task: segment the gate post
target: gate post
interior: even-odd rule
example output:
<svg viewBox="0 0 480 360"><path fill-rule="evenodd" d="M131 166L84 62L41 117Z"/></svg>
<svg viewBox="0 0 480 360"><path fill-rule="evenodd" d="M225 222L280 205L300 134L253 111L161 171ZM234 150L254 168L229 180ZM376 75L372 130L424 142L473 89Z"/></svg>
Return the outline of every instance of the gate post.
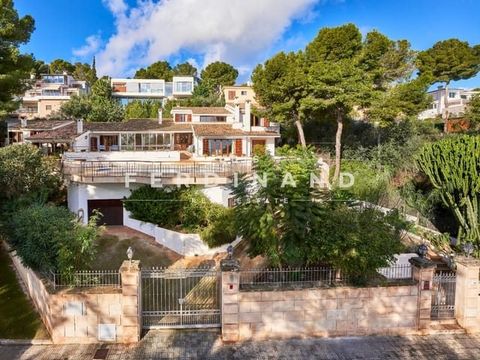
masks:
<svg viewBox="0 0 480 360"><path fill-rule="evenodd" d="M227 342L235 342L239 340L239 303L240 267L238 259L228 258L222 260L220 265L221 271L221 311L222 341Z"/></svg>
<svg viewBox="0 0 480 360"><path fill-rule="evenodd" d="M480 286L479 282L480 266L480 260L471 258L460 257L456 259L457 271L456 283L455 306L455 318L460 326L468 332L480 332Z"/></svg>
<svg viewBox="0 0 480 360"><path fill-rule="evenodd" d="M417 314L417 330L424 333L429 327L431 319L432 297L432 287L433 277L436 265L432 261L420 257L410 258L409 262L413 265L412 274L414 280L418 281L418 291Z"/></svg>
<svg viewBox="0 0 480 360"><path fill-rule="evenodd" d="M124 343L131 343L138 342L140 339L142 326L141 319L141 282L140 261L136 260L130 261L124 261L120 268L122 298L121 311L121 326L122 328L120 336Z"/></svg>

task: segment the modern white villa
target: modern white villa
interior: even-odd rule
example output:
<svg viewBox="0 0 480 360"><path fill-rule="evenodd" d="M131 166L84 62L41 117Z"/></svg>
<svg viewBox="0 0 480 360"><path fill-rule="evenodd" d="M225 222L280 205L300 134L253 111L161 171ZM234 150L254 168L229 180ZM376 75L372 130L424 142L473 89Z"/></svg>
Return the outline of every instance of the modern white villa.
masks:
<svg viewBox="0 0 480 360"><path fill-rule="evenodd" d="M119 99L122 104L125 104L133 100L154 100L175 99L188 97L192 95L196 81L194 77L188 76L174 76L171 82L168 82L162 79L135 79L111 78L112 95Z"/></svg>
<svg viewBox="0 0 480 360"><path fill-rule="evenodd" d="M172 109L172 119L140 119L117 123L85 123L81 120L64 122L55 128L33 133L23 139L45 149L60 148L66 149L62 156L62 170L68 185L68 207L86 222L94 209L99 209L104 215L104 223L112 225L122 225L125 221L122 199L129 196L130 190L141 184L149 184L154 186L192 184L205 186L205 193L211 200L228 206L229 191L223 186L230 183L235 173L247 173L251 171L251 159L254 151L267 151L274 156L276 139L280 137L279 126L252 114L250 102L246 102L242 112L239 105L222 107L179 107Z"/></svg>
<svg viewBox="0 0 480 360"><path fill-rule="evenodd" d="M433 101L431 102L430 107L419 114L418 118L422 120L443 116L445 112L445 96L448 95L447 104L448 102L448 111L452 117L462 117L465 113L466 107L472 96L479 92L468 89L452 88L447 90L448 94L447 95L444 87L440 86L436 89L427 93L432 97Z"/></svg>

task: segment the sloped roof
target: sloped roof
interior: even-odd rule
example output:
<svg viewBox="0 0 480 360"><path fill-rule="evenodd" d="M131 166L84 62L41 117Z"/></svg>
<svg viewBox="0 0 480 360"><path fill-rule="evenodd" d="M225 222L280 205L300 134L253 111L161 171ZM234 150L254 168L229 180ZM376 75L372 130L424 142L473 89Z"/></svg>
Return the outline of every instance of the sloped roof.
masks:
<svg viewBox="0 0 480 360"><path fill-rule="evenodd" d="M73 120L60 120L38 119L32 120L27 120L27 126L23 128L21 126L21 120L9 126L9 130L23 130L38 131L51 130L65 126L73 123Z"/></svg>
<svg viewBox="0 0 480 360"><path fill-rule="evenodd" d="M233 128L231 124L194 124L193 122L192 126L196 136L220 136L218 137L227 136L257 136L276 137L280 136L277 132L261 131L254 131L246 132L241 129L237 129Z"/></svg>

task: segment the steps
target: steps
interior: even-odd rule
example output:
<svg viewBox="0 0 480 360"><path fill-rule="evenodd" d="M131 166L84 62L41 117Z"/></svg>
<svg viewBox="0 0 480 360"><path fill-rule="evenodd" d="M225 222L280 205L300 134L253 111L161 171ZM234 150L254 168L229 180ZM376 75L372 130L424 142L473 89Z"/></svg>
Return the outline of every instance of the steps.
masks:
<svg viewBox="0 0 480 360"><path fill-rule="evenodd" d="M464 329L460 327L455 319L440 319L438 320L432 320L429 327L429 334L462 334L466 333Z"/></svg>

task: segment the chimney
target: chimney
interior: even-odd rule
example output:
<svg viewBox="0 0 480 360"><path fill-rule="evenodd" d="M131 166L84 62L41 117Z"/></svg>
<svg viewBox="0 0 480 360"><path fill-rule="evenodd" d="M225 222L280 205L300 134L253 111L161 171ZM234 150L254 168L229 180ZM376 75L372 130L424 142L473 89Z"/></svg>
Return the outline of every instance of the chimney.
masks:
<svg viewBox="0 0 480 360"><path fill-rule="evenodd" d="M77 127L77 134L82 134L84 132L83 119L78 119L76 123Z"/></svg>
<svg viewBox="0 0 480 360"><path fill-rule="evenodd" d="M250 100L246 100L245 105L245 112L243 120L243 130L248 132L251 131L251 104Z"/></svg>
<svg viewBox="0 0 480 360"><path fill-rule="evenodd" d="M20 118L21 126L22 128L26 128L27 126L27 121L26 117L22 117Z"/></svg>
<svg viewBox="0 0 480 360"><path fill-rule="evenodd" d="M161 107L159 110L158 108L158 123L161 124L163 123L163 112Z"/></svg>

